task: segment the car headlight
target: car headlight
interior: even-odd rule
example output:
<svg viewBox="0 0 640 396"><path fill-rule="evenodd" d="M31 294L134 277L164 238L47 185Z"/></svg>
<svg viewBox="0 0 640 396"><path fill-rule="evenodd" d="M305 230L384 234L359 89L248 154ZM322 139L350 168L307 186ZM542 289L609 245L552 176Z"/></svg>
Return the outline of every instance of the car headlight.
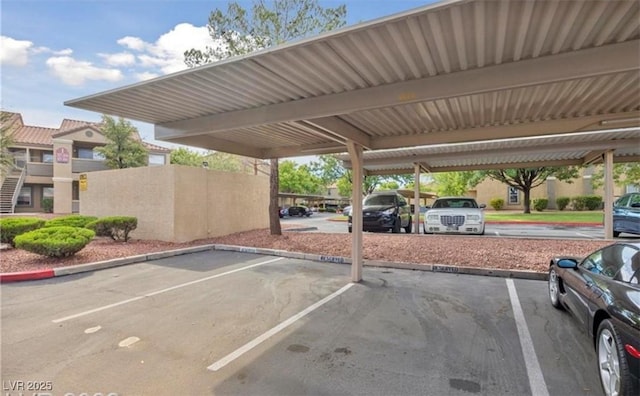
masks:
<svg viewBox="0 0 640 396"><path fill-rule="evenodd" d="M395 208L391 208L386 210L383 212L383 215L391 215L395 214Z"/></svg>
<svg viewBox="0 0 640 396"><path fill-rule="evenodd" d="M481 216L477 214L473 215L472 213L472 215L468 215L467 218L469 220L475 221L479 221L481 220Z"/></svg>
<svg viewBox="0 0 640 396"><path fill-rule="evenodd" d="M432 215L427 215L427 220L432 221L437 221L439 219L439 215L435 214L430 214Z"/></svg>

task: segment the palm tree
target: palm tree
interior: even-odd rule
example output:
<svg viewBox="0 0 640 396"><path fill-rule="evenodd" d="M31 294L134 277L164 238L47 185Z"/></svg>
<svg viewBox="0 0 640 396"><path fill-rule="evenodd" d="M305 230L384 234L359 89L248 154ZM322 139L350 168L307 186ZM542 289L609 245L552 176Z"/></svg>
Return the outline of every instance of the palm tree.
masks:
<svg viewBox="0 0 640 396"><path fill-rule="evenodd" d="M6 172L12 168L14 164L14 159L8 148L14 144L12 133L13 132L12 123L10 123L11 113L1 112L0 115L0 175L4 176Z"/></svg>

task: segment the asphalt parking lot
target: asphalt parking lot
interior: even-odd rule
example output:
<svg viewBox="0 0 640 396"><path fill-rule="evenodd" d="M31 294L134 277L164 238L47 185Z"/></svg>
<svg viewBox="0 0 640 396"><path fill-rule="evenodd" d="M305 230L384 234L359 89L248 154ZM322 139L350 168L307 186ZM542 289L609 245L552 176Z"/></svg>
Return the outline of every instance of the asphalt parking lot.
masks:
<svg viewBox="0 0 640 396"><path fill-rule="evenodd" d="M272 395L333 395L337 394L372 395L601 395L591 344L567 315L549 306L545 282L379 268L365 268L363 283L350 284L350 266L236 252L209 251L47 280L2 285L2 381L5 395L20 395L19 385L43 385L42 394L193 395L219 394Z"/></svg>

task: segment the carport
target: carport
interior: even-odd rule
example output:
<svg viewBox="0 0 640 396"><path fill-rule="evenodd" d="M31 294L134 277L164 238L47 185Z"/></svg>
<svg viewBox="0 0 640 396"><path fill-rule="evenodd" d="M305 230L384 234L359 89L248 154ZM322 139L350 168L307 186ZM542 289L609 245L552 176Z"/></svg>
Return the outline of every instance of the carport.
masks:
<svg viewBox="0 0 640 396"><path fill-rule="evenodd" d="M353 227L361 231L361 200L364 152L430 145L487 141L636 127L640 126L640 4L635 1L583 1L515 2L507 0L457 0L442 2L307 39L66 102L70 106L120 116L154 124L156 139L259 158L269 158L347 152L353 168ZM611 206L613 146L592 149L581 159L603 157L606 171L605 206ZM362 232L353 232L352 253L352 281L362 279ZM536 155L537 148L524 145L522 154ZM611 236L611 217L605 219L606 236ZM493 156L504 154L496 147Z"/></svg>
<svg viewBox="0 0 640 396"><path fill-rule="evenodd" d="M606 162L608 155L613 163L640 162L640 128L626 128L602 131L578 132L569 134L493 140L480 142L441 144L403 149L372 151L363 153L362 167L364 172L369 175L409 174L414 172L416 181L414 194L424 194L419 192L420 173L425 172L429 173L491 169L523 168L545 166L569 166L590 165ZM605 201L611 203L613 199L611 164L605 164L608 172ZM612 238L612 213L605 211L606 238ZM347 169L352 169L353 165L348 155L337 155ZM414 213L414 231L419 234L419 213Z"/></svg>

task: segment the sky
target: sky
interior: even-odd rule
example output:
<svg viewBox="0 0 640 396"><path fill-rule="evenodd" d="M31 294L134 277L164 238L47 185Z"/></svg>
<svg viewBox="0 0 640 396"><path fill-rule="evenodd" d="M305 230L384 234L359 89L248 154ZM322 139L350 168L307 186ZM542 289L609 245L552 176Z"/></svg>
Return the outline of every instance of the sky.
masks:
<svg viewBox="0 0 640 396"><path fill-rule="evenodd" d="M0 4L0 97L2 110L21 113L26 125L58 128L64 118L99 122L101 114L65 106L65 101L105 91L185 69L183 54L185 50L193 48L202 49L213 42L206 27L210 12L217 8L225 12L229 2L220 0L2 0ZM319 0L322 7L334 7L346 3L348 26L419 7L431 1L401 0ZM173 147L169 143L154 141L153 125L131 120L144 140L166 147ZM250 9L251 1L239 0L240 5Z"/></svg>

